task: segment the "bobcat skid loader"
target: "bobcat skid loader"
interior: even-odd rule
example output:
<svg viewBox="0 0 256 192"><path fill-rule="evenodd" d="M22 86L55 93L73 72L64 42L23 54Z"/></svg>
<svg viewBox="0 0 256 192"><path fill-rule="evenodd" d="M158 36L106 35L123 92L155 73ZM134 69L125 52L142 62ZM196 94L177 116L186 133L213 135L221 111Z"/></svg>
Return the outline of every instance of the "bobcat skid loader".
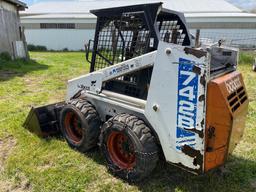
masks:
<svg viewBox="0 0 256 192"><path fill-rule="evenodd" d="M85 152L92 149L99 144L111 172L120 177L132 181L138 181L149 175L156 165L161 153L165 160L170 163L194 174L202 174L224 164L228 157L243 135L248 105L248 98L242 76L237 70L238 50L218 45L209 46L205 48L193 48L189 31L183 14L163 8L161 3L146 4L90 11L98 17L94 41L89 40L86 57L91 64L90 73L68 81L66 98L64 102L32 109L24 125L28 130L44 137L61 133L71 147L81 152ZM91 49L92 55L88 54Z"/></svg>

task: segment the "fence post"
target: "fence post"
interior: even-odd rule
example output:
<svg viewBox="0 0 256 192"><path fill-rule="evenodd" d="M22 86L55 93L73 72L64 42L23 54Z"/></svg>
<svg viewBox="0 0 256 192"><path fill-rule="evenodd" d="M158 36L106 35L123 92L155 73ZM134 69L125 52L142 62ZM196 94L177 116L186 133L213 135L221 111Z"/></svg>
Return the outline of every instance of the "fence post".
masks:
<svg viewBox="0 0 256 192"><path fill-rule="evenodd" d="M195 46L196 48L200 47L200 29L197 29L196 32L195 42Z"/></svg>

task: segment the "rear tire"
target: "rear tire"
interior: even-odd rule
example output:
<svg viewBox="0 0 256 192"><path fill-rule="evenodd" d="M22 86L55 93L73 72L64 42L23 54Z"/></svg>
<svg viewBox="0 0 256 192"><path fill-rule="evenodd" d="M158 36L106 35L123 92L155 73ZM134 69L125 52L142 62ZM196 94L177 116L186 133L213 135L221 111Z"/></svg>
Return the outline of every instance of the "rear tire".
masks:
<svg viewBox="0 0 256 192"><path fill-rule="evenodd" d="M121 114L112 118L106 122L103 126L101 135L100 139L101 143L101 148L107 162L110 171L115 175L130 182L135 182L139 181L143 179L150 174L155 167L159 158L158 155L158 147L156 143L155 139L150 130L142 120L135 116L126 114Z"/></svg>
<svg viewBox="0 0 256 192"><path fill-rule="evenodd" d="M97 112L93 106L84 99L75 99L70 101L69 101L67 105L62 109L60 117L61 131L63 135L70 147L75 149L81 152L85 152L93 148L97 145L100 132L101 121L99 116Z"/></svg>

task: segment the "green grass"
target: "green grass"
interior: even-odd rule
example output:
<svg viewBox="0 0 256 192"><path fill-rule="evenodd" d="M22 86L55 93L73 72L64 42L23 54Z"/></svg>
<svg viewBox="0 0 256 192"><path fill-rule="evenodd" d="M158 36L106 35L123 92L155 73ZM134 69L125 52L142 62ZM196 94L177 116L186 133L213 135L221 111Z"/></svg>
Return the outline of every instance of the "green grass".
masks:
<svg viewBox="0 0 256 192"><path fill-rule="evenodd" d="M41 139L25 130L22 125L32 105L37 106L52 103L63 100L66 89L66 81L72 78L88 72L89 66L85 61L83 53L55 53L31 52L32 61L28 62L21 61L0 63L0 154L4 154L4 158L0 156L0 161L4 167L4 171L0 172L0 191L19 191L104 191L193 191L252 191L256 190L256 101L256 73L251 71L251 66L253 58L251 53L241 53L241 63L239 69L243 74L247 87L250 98L250 104L246 127L246 131L242 141L238 146L227 163L223 174L219 174L215 171L201 176L195 176L160 161L156 169L148 179L141 183L136 185L131 185L121 180L114 177L108 173L103 157L98 150L84 155L70 149L64 141L56 139L45 140Z"/></svg>

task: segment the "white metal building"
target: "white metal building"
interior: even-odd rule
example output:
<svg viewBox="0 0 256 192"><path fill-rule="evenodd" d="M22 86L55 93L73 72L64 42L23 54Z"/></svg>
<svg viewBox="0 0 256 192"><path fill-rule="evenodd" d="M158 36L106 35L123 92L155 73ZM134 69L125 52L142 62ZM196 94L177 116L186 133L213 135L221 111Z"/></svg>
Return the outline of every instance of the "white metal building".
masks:
<svg viewBox="0 0 256 192"><path fill-rule="evenodd" d="M26 37L28 44L43 45L47 47L48 49L59 50L66 48L70 50L79 50L84 48L84 44L90 39L94 39L94 30L96 21L96 17L88 12L89 10L102 8L113 7L154 2L160 2L155 0L86 0L82 0L78 1L68 1L45 2L32 5L29 9L21 13L21 21L25 29ZM223 0L162 0L164 8L184 12L192 34L197 29L201 29L201 35L208 38L218 39L222 37L227 38L237 39L237 44L239 40L246 38L248 42L243 43L256 43L256 14L246 13L233 5Z"/></svg>

